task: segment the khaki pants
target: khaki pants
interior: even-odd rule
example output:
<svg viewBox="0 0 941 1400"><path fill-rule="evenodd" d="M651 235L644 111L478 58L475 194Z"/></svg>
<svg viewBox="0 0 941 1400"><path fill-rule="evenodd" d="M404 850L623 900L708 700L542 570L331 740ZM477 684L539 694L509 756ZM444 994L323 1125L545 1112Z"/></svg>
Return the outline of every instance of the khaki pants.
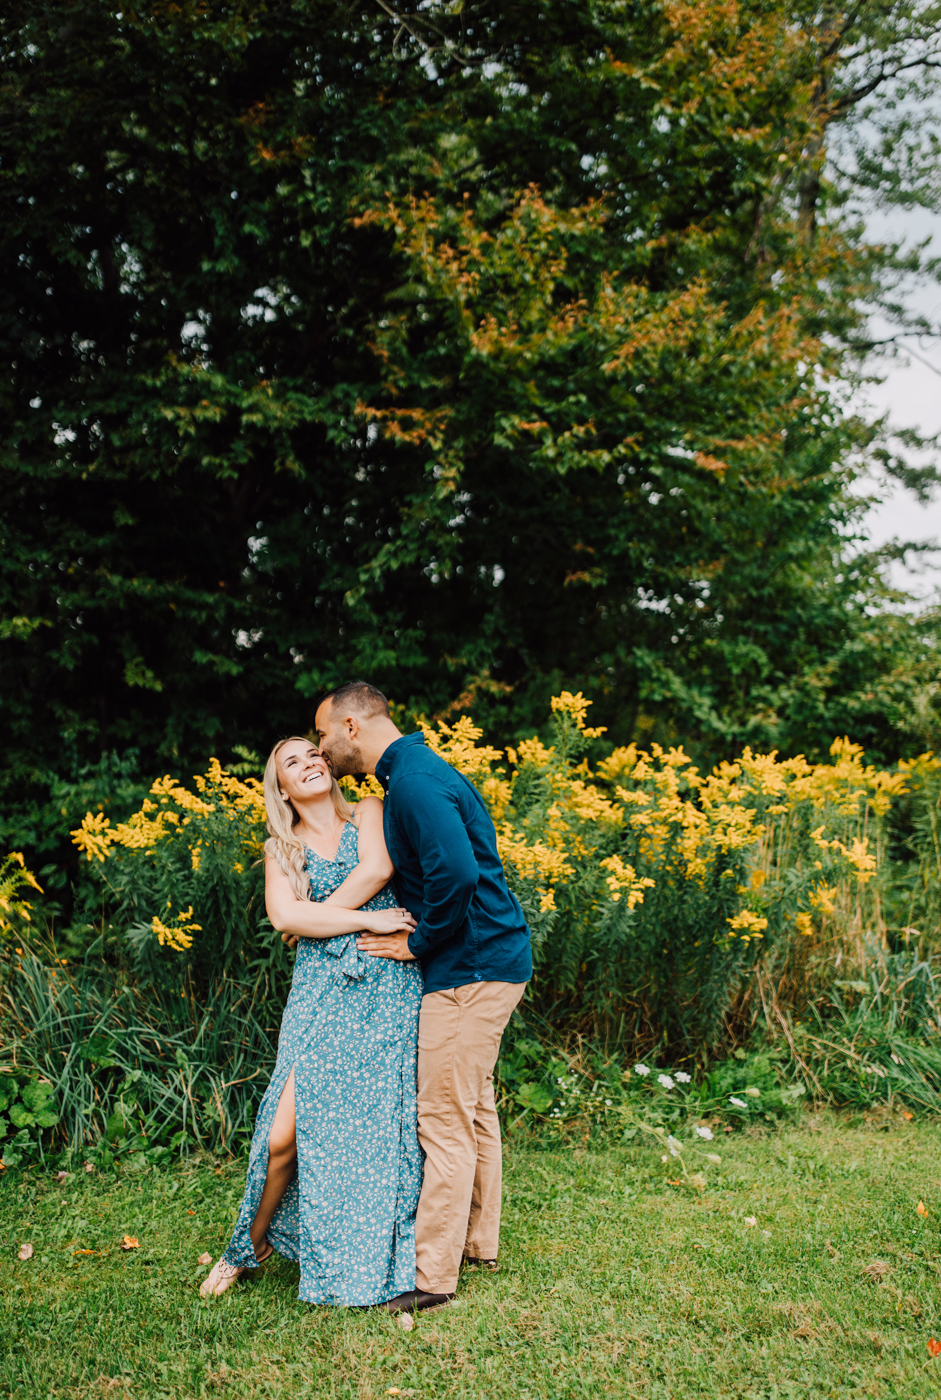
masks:
<svg viewBox="0 0 941 1400"><path fill-rule="evenodd" d="M430 1293L455 1292L462 1255L496 1259L498 1251L502 1179L500 1127L494 1101L493 1072L504 1029L527 985L493 981L477 983L424 995L421 1005L418 1046L418 1136L425 1153L424 1176L416 1220L417 1287Z"/></svg>

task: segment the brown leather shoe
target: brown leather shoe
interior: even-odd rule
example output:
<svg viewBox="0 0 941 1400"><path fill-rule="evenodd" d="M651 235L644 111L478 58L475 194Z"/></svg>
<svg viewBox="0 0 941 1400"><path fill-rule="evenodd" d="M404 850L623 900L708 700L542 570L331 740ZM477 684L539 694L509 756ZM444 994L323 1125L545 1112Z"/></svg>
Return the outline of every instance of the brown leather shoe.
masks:
<svg viewBox="0 0 941 1400"><path fill-rule="evenodd" d="M486 1259L468 1256L465 1256L462 1261L465 1266L480 1267L491 1273L499 1271L499 1264L497 1259Z"/></svg>
<svg viewBox="0 0 941 1400"><path fill-rule="evenodd" d="M452 1301L455 1297L455 1293L429 1293L419 1290L413 1290L397 1296L377 1306L391 1314L410 1313L441 1307Z"/></svg>

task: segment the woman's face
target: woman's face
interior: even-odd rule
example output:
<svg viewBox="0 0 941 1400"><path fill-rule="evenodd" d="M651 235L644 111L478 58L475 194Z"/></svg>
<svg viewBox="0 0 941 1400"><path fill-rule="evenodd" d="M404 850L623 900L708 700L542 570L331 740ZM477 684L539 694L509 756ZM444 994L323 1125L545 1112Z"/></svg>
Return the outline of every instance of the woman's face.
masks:
<svg viewBox="0 0 941 1400"><path fill-rule="evenodd" d="M279 751L276 758L279 785L283 796L294 803L308 801L313 797L331 793L332 775L326 762L314 745L304 741L289 741Z"/></svg>

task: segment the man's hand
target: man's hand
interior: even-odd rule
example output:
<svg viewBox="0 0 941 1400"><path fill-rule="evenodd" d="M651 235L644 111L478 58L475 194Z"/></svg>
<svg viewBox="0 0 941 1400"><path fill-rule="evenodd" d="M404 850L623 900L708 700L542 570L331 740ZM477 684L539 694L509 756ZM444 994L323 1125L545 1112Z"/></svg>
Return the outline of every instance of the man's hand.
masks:
<svg viewBox="0 0 941 1400"><path fill-rule="evenodd" d="M372 956L389 958L400 961L416 961L408 946L408 932L402 932L383 935L365 933L357 937L357 947Z"/></svg>
<svg viewBox="0 0 941 1400"><path fill-rule="evenodd" d="M297 948L299 941L298 936L285 932L281 934L281 941L288 945L289 949L293 950Z"/></svg>

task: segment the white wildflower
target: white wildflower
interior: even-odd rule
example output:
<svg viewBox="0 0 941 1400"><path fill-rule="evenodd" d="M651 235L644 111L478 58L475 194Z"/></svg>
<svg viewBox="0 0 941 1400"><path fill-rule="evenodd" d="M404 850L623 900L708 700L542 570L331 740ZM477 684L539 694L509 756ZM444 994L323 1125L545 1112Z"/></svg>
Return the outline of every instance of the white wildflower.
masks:
<svg viewBox="0 0 941 1400"><path fill-rule="evenodd" d="M682 1145L678 1139L671 1135L667 1137L667 1143L671 1156L678 1157L682 1150Z"/></svg>
<svg viewBox="0 0 941 1400"><path fill-rule="evenodd" d="M612 1106L612 1101L609 1099L605 1099L604 1102L606 1106Z"/></svg>
<svg viewBox="0 0 941 1400"><path fill-rule="evenodd" d="M658 1077L658 1083L665 1089L672 1089L674 1086L674 1081L672 1077L667 1074L660 1074Z"/></svg>
<svg viewBox="0 0 941 1400"><path fill-rule="evenodd" d="M669 1160L667 1155L663 1155L661 1156L661 1160L664 1164L665 1163Z"/></svg>
<svg viewBox="0 0 941 1400"><path fill-rule="evenodd" d="M713 1140L713 1134L710 1128L703 1126L696 1126L694 1130L697 1136L707 1141Z"/></svg>
<svg viewBox="0 0 941 1400"><path fill-rule="evenodd" d="M730 1096L729 1101L731 1104L737 1107L744 1108L748 1105L741 1099L734 1096Z"/></svg>
<svg viewBox="0 0 941 1400"><path fill-rule="evenodd" d="M683 1084L690 1083L691 1081L691 1076L687 1073L679 1070L675 1075L676 1081Z"/></svg>
<svg viewBox="0 0 941 1400"><path fill-rule="evenodd" d="M645 1064L639 1063L634 1066L634 1072L640 1076L645 1077L649 1075L651 1071Z"/></svg>

